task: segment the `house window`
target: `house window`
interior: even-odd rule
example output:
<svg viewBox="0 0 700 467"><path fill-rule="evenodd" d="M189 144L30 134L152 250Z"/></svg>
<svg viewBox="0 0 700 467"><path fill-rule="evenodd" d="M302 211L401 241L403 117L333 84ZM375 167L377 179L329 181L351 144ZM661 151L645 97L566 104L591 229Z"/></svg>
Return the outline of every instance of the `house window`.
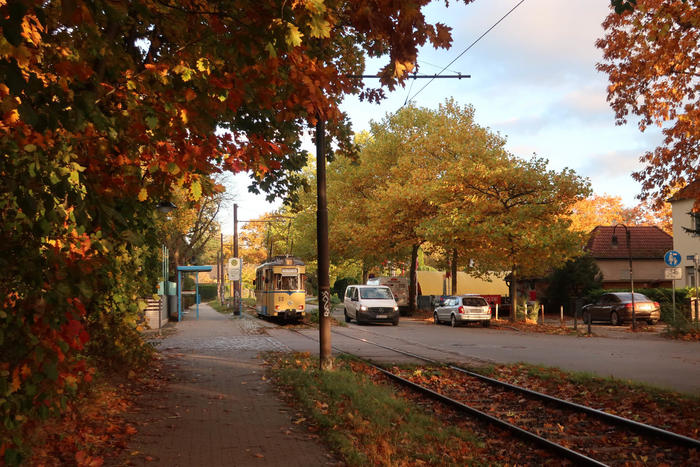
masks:
<svg viewBox="0 0 700 467"><path fill-rule="evenodd" d="M687 266L685 275L686 279L686 286L690 287L694 287L695 283L694 268L694 266Z"/></svg>

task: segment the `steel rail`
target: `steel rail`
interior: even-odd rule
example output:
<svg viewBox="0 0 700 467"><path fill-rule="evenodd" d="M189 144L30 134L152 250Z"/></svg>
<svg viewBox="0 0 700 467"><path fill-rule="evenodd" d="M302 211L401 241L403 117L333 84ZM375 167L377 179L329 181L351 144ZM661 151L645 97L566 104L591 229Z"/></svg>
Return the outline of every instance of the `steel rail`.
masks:
<svg viewBox="0 0 700 467"><path fill-rule="evenodd" d="M477 409L399 376L367 360L356 355L341 351L358 359L379 371L391 379L401 384L411 388L458 410L480 418L509 431L513 433L517 436L527 441L532 441L570 460L574 461L576 465L603 466L607 465L576 451L570 449L510 423L481 411Z"/></svg>
<svg viewBox="0 0 700 467"><path fill-rule="evenodd" d="M424 394L457 410L487 421L512 433L522 439L534 442L574 462L578 465L593 466L603 466L607 465L578 452L561 445L521 428L506 421L493 416L420 385L399 376L366 359L359 356L332 346L337 352L348 355L363 362L391 379L416 391ZM316 340L294 329L291 330L311 340Z"/></svg>
<svg viewBox="0 0 700 467"><path fill-rule="evenodd" d="M585 412L616 424L629 427L646 434L659 436L665 439L691 448L700 449L700 441L677 433L622 417L600 410L519 386L482 375L451 364L446 365L442 362L381 344L362 338L351 336L334 330L337 334L383 348L428 362L450 368L495 385L501 386L528 395L546 400L567 408Z"/></svg>

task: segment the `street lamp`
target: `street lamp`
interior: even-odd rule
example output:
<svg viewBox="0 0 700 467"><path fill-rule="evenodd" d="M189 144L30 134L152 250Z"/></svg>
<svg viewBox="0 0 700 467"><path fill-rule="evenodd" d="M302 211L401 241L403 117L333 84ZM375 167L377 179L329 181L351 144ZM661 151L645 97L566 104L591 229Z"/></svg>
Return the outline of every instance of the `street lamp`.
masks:
<svg viewBox="0 0 700 467"><path fill-rule="evenodd" d="M631 289L632 313L632 329L636 331L636 321L634 288L633 275L632 259L631 246L631 236L630 231L626 225L622 224L618 224L614 226L611 241L613 248L617 248L618 244L618 239L615 233L616 229L620 226L624 228L625 230L627 246L629 262L629 269Z"/></svg>

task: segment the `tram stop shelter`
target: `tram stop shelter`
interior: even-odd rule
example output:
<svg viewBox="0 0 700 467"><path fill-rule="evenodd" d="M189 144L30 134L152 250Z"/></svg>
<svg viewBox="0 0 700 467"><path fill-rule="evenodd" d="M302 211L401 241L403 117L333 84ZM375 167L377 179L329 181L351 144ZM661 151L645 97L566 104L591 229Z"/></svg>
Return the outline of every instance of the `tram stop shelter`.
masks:
<svg viewBox="0 0 700 467"><path fill-rule="evenodd" d="M182 287L182 273L195 273L195 291L184 291L185 294L195 294L196 314L196 318L199 319L199 307L200 299L198 285L199 287L198 276L198 272L208 272L212 270L212 266L177 266L177 290L178 322L182 321L182 296L183 292Z"/></svg>

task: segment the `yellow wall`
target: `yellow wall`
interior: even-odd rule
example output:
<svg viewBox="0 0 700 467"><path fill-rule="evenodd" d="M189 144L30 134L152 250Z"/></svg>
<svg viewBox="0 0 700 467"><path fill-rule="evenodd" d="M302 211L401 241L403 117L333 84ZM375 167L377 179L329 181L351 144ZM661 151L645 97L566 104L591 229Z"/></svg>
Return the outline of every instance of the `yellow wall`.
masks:
<svg viewBox="0 0 700 467"><path fill-rule="evenodd" d="M457 279L457 289L456 294L465 294L472 293L486 295L508 295L508 289L505 281L501 278L494 275L490 276L491 282L486 280L473 277L463 272L458 272ZM417 275L420 286L421 293L424 295L442 295L445 290L447 294L452 294L451 288L452 278L445 279L445 271L417 271ZM446 285L446 289L443 288L443 281Z"/></svg>

